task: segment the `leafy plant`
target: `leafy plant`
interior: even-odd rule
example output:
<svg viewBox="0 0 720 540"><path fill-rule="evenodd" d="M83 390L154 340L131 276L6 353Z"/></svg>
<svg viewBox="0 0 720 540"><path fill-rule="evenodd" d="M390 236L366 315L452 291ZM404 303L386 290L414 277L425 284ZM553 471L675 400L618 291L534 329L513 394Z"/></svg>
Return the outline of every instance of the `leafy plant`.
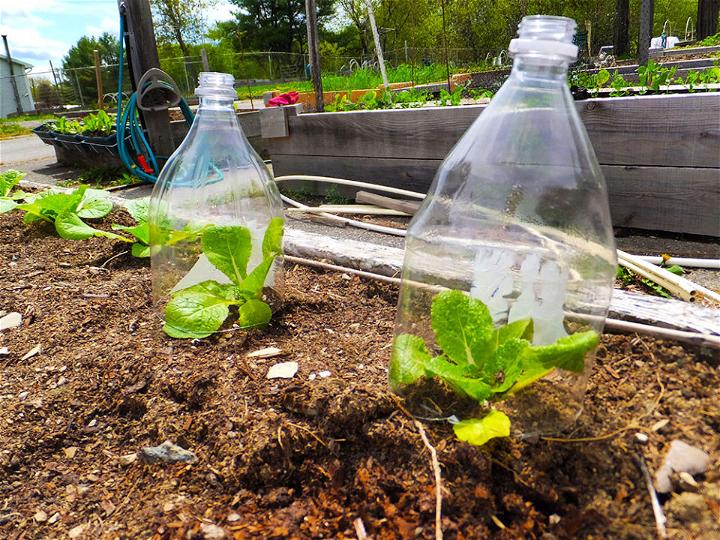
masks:
<svg viewBox="0 0 720 540"><path fill-rule="evenodd" d="M672 297L669 291L657 283L651 280L638 275L623 266L618 266L616 274L616 278L620 280L625 286L634 285L640 285L650 292L661 297L670 299ZM676 273L677 271L672 272Z"/></svg>
<svg viewBox="0 0 720 540"><path fill-rule="evenodd" d="M144 198L131 201L126 205L126 209L131 216L135 219L136 224L132 226L125 226L117 224L111 224L113 230L123 231L132 235L134 239L131 248L131 253L134 257L141 258L146 258L150 256L150 245L149 208L149 198Z"/></svg>
<svg viewBox="0 0 720 540"><path fill-rule="evenodd" d="M0 174L0 214L10 211L16 208L18 205L17 201L23 199L26 195L24 192L18 191L11 193L13 189L24 177L27 174L13 169L10 169Z"/></svg>
<svg viewBox="0 0 720 540"><path fill-rule="evenodd" d="M82 133L91 133L95 135L109 135L115 131L115 124L113 119L103 110L99 110L96 114L88 114L82 121Z"/></svg>
<svg viewBox="0 0 720 540"><path fill-rule="evenodd" d="M648 60L647 65L638 67L637 71L639 78L640 85L648 89L657 90L662 86L671 84L677 70L676 67L669 69L656 63L652 60Z"/></svg>
<svg viewBox="0 0 720 540"><path fill-rule="evenodd" d="M614 73L611 84L613 90L610 94L610 96L615 97L619 97L627 95L629 92L625 89L631 84L620 74L616 70Z"/></svg>
<svg viewBox="0 0 720 540"><path fill-rule="evenodd" d="M85 223L82 219L98 219L107 215L112 209L112 202L107 199L105 192L98 190L92 190L83 186L67 194L50 189L35 195L25 195L23 204L18 204L16 208L25 212L23 219L24 223L32 223L38 221L43 221L54 224L56 231L60 237L72 240L81 240L95 236L127 241L129 240L117 234L97 229Z"/></svg>
<svg viewBox="0 0 720 540"><path fill-rule="evenodd" d="M484 303L455 289L436 294L431 305L431 324L437 345L443 353L432 356L423 338L410 334L401 334L395 338L389 372L391 386L397 391L424 378L434 378L444 383L456 393L483 403L487 400L502 400L507 396L524 388L558 368L578 373L583 372L585 355L597 345L599 338L594 331L579 332L559 339L552 345L532 346L533 328L532 319L523 319L495 328L489 311ZM498 423L498 411L483 419L470 421L456 428L473 440L479 440L476 431L505 433L504 422ZM473 423L472 436L464 429Z"/></svg>
<svg viewBox="0 0 720 540"><path fill-rule="evenodd" d="M440 93L439 104L442 106L458 106L461 104L463 87L458 87L451 93L444 89Z"/></svg>
<svg viewBox="0 0 720 540"><path fill-rule="evenodd" d="M68 135L81 133L83 129L79 121L75 120L68 120L68 118L63 116L48 125L51 130L61 134L66 134Z"/></svg>
<svg viewBox="0 0 720 540"><path fill-rule="evenodd" d="M213 226L204 230L201 241L203 254L212 265L228 277L232 283L222 284L210 279L173 293L166 307L164 331L170 336L176 338L204 338L218 330L229 315L230 306L237 306L239 326L245 328L262 326L268 323L272 315L270 307L262 299L264 284L269 271L276 257L282 253L283 219L278 217L272 219L266 230L262 244L262 261L249 272L247 267L252 253L252 241L250 229L242 226Z"/></svg>

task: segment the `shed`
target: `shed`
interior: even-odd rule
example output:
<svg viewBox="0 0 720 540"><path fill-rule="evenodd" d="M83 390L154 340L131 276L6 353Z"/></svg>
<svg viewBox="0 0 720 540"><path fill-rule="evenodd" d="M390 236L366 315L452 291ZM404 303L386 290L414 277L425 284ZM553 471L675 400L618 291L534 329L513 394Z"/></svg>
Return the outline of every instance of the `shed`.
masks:
<svg viewBox="0 0 720 540"><path fill-rule="evenodd" d="M12 85L10 63L5 55L0 55L0 118L7 118L10 114L17 113L17 110L14 91ZM28 70L33 67L31 64L13 58L12 62L14 70L15 79L23 112L31 112L35 110L35 106L29 81L27 75Z"/></svg>

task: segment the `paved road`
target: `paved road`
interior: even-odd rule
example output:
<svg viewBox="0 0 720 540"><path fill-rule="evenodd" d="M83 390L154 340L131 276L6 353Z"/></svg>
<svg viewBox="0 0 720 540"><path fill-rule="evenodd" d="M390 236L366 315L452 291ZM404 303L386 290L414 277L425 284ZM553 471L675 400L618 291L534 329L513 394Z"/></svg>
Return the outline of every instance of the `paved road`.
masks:
<svg viewBox="0 0 720 540"><path fill-rule="evenodd" d="M15 169L25 172L27 180L53 185L62 180L75 177L80 173L80 169L57 164L53 147L44 143L35 135L30 135L0 141L0 171Z"/></svg>

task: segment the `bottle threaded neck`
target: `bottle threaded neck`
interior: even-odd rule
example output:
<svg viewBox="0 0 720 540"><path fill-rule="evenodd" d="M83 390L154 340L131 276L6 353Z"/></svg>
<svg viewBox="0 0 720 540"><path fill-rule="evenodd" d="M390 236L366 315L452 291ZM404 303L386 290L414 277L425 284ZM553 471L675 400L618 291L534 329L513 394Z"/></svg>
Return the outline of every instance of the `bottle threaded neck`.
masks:
<svg viewBox="0 0 720 540"><path fill-rule="evenodd" d="M510 42L509 52L511 56L526 54L560 58L567 61L574 61L577 57L578 47L572 43L576 32L577 24L573 19L556 16L535 15L524 17L518 26L518 37Z"/></svg>
<svg viewBox="0 0 720 540"><path fill-rule="evenodd" d="M225 98L230 98L235 99L237 95L234 89L234 84L235 80L233 74L214 72L201 72L199 75L199 85L195 91L195 95L199 97L215 97L220 99Z"/></svg>

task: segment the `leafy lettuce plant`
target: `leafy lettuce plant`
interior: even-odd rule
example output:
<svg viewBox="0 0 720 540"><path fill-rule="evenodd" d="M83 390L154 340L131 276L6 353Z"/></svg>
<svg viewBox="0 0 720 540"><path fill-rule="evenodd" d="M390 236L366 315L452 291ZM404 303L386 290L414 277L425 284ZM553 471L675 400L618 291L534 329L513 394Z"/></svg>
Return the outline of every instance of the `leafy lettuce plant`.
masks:
<svg viewBox="0 0 720 540"><path fill-rule="evenodd" d="M122 236L95 228L85 223L82 219L97 219L105 217L112 209L112 202L107 199L106 193L101 190L93 190L81 185L78 189L68 193L60 192L50 189L35 195L24 195L25 202L18 204L16 208L25 212L23 220L27 224L39 221L43 221L54 224L56 231L60 237L72 240L81 240L96 236L125 241L130 241Z"/></svg>
<svg viewBox="0 0 720 540"><path fill-rule="evenodd" d="M112 229L124 232L129 234L133 237L131 249L131 253L134 257L141 258L146 258L150 256L150 248L149 203L149 198L144 198L131 201L126 205L126 209L136 222L136 224L131 226L127 226L116 224L111 225Z"/></svg>
<svg viewBox="0 0 720 540"><path fill-rule="evenodd" d="M389 371L390 383L394 390L400 390L425 378L435 378L443 382L457 394L471 398L482 404L491 400L498 401L524 388L558 368L578 373L583 372L585 355L597 346L599 338L595 331L579 332L559 339L552 345L532 346L533 330L532 319L523 319L495 328L489 311L484 303L456 290L448 290L435 295L431 308L431 324L437 346L443 352L436 356L432 355L423 338L410 334L401 334L395 338ZM453 426L457 437L473 444L484 444L489 438L509 435L510 421L501 411L492 410L490 414L481 419L465 420Z"/></svg>
<svg viewBox="0 0 720 540"><path fill-rule="evenodd" d="M10 169L0 174L0 214L10 211L16 208L20 204L16 201L26 198L27 194L21 191L11 192L26 174L13 169Z"/></svg>
<svg viewBox="0 0 720 540"><path fill-rule="evenodd" d="M173 293L165 309L165 323L163 328L166 334L175 338L205 338L220 328L229 315L231 306L236 306L238 313L238 325L243 328L262 326L268 323L272 314L270 307L262 298L265 280L276 257L282 254L282 240L284 224L282 218L276 217L271 220L265 232L262 244L262 261L249 272L248 265L252 252L252 239L250 230L243 226L211 226L203 231L201 240L202 252L211 264L229 278L231 283L223 284L210 280L199 283Z"/></svg>

